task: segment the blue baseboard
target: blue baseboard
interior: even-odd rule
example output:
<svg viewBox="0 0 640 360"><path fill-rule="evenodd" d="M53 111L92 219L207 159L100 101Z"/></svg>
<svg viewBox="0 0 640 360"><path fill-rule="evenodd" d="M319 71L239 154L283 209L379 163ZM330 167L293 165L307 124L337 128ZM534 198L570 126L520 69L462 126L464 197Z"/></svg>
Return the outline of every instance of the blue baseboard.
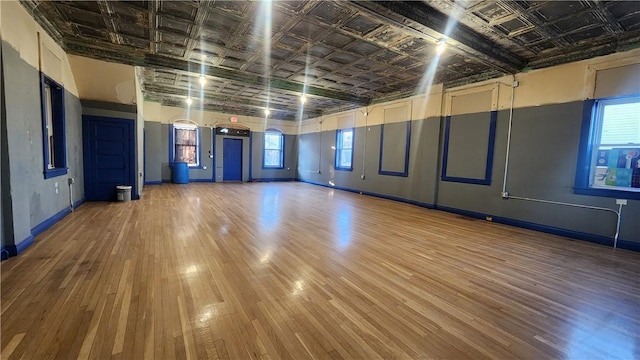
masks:
<svg viewBox="0 0 640 360"><path fill-rule="evenodd" d="M84 198L83 198L79 200L73 204L74 209L78 208L79 207L83 204L84 204L85 200Z"/></svg>
<svg viewBox="0 0 640 360"><path fill-rule="evenodd" d="M3 246L0 250L0 258L3 260L9 257L16 256L21 253L33 244L35 237L51 227L71 212L71 208L65 208L42 222L31 229L31 234L25 239L16 245L11 245ZM73 204L75 209L84 203L84 198Z"/></svg>
<svg viewBox="0 0 640 360"><path fill-rule="evenodd" d="M145 181L144 183L145 187L147 185L160 185L164 182L160 180L157 181Z"/></svg>
<svg viewBox="0 0 640 360"><path fill-rule="evenodd" d="M488 214L466 210L442 206L436 206L437 210L445 211L483 220L490 216L492 222L518 227L541 232L557 235L574 239L587 241L608 246L613 246L614 241L612 237L591 234L545 225ZM636 251L640 251L640 243L628 241L622 239L618 239L618 248L626 249Z"/></svg>
<svg viewBox="0 0 640 360"><path fill-rule="evenodd" d="M614 239L609 237L580 232L555 227L514 219L461 209L419 202L412 200L374 193L320 183L299 179L295 179L298 181L315 185L347 191L406 203L431 209L435 209L479 219L485 220L487 217L491 217L493 222L561 236L595 243L608 246L613 246ZM618 239L618 248L640 252L640 243L622 239Z"/></svg>
<svg viewBox="0 0 640 360"><path fill-rule="evenodd" d="M8 246L4 246L4 245L0 247L0 261L8 259L11 256L8 248Z"/></svg>
<svg viewBox="0 0 640 360"><path fill-rule="evenodd" d="M207 178L203 179L189 179L189 182L204 182L209 183L214 182L213 180L209 178L210 179L206 179Z"/></svg>
<svg viewBox="0 0 640 360"><path fill-rule="evenodd" d="M49 228L65 216L71 212L70 208L65 208L42 222L31 229L32 236L36 236Z"/></svg>
<svg viewBox="0 0 640 360"><path fill-rule="evenodd" d="M296 181L296 179L292 178L254 178L250 180L253 182L289 182Z"/></svg>
<svg viewBox="0 0 640 360"><path fill-rule="evenodd" d="M35 235L32 234L25 239L16 246L16 255L20 254L21 253L34 243Z"/></svg>
<svg viewBox="0 0 640 360"><path fill-rule="evenodd" d="M24 251L33 244L34 240L34 235L30 235L26 238L17 245L11 245L3 246L1 250L1 260L9 259L7 258L11 257L16 256Z"/></svg>
<svg viewBox="0 0 640 360"><path fill-rule="evenodd" d="M436 207L432 204L426 203L408 199L382 194L364 191L349 188L338 186L333 186L326 184L309 181L300 179L296 179L296 181L302 182L325 187L356 193L385 199L401 202L426 208L430 209L434 209Z"/></svg>

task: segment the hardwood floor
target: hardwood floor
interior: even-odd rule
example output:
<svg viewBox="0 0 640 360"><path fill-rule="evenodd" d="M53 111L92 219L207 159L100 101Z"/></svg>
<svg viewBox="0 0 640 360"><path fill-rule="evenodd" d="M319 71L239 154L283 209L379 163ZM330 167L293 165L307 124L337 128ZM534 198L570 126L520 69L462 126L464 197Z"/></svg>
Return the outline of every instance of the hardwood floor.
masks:
<svg viewBox="0 0 640 360"><path fill-rule="evenodd" d="M640 254L458 216L399 203L300 183L209 184L146 186L143 199L128 203L87 203L35 239L36 243L20 256L1 262L1 359L91 358L96 359L139 359L185 358L237 359L264 358L279 359L332 358L555 359L640 358Z"/></svg>

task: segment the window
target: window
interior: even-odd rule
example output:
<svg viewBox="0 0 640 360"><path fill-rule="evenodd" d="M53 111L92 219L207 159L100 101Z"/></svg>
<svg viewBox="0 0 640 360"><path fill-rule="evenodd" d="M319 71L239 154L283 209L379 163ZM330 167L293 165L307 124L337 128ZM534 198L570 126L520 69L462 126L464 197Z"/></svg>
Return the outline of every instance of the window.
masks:
<svg viewBox="0 0 640 360"><path fill-rule="evenodd" d="M199 128L194 122L184 120L174 123L172 130L172 162L186 162L189 167L200 167L200 150L199 152L200 143Z"/></svg>
<svg viewBox="0 0 640 360"><path fill-rule="evenodd" d="M267 168L282 169L284 166L284 134L277 130L267 130L264 135L263 168Z"/></svg>
<svg viewBox="0 0 640 360"><path fill-rule="evenodd" d="M42 114L43 148L44 172L45 179L67 174L66 159L65 113L64 112L64 88L60 85L42 73L41 74L41 110Z"/></svg>
<svg viewBox="0 0 640 360"><path fill-rule="evenodd" d="M583 129L581 147L581 159L576 178L576 192L583 194L617 197L635 198L640 199L640 96L622 98L614 98L597 100L593 103L591 111L592 115L588 122L583 122Z"/></svg>
<svg viewBox="0 0 640 360"><path fill-rule="evenodd" d="M337 130L336 137L336 144L337 142L335 157L335 170L343 170L352 171L353 149L353 129L343 129L341 130Z"/></svg>

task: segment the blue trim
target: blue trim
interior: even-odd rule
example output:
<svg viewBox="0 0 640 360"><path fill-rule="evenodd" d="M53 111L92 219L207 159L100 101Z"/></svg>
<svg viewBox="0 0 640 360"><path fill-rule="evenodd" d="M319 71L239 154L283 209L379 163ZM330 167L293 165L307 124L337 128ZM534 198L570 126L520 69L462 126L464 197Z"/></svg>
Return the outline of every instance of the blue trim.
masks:
<svg viewBox="0 0 640 360"><path fill-rule="evenodd" d="M34 234L30 235L16 246L14 245L15 253L16 254L12 256L17 256L23 252L34 243L35 238Z"/></svg>
<svg viewBox="0 0 640 360"><path fill-rule="evenodd" d="M43 144L43 173L45 179L61 176L67 174L66 145L66 125L64 95L64 87L41 72L40 73L40 89L41 111L42 138ZM54 150L55 168L51 169L48 168L49 160L52 154L49 153L49 144L47 136L47 116L45 94L45 84L49 85L51 92L51 107L54 142Z"/></svg>
<svg viewBox="0 0 640 360"><path fill-rule="evenodd" d="M593 151L593 139L595 130L593 127L597 113L596 108L598 101L591 99L584 101L580 135L579 148L574 187L574 194L604 197L640 200L640 191L631 191L620 189L614 189L594 188L590 187L591 158ZM629 97L620 97L624 99Z"/></svg>
<svg viewBox="0 0 640 360"><path fill-rule="evenodd" d="M370 192L364 191L338 186L333 186L326 184L305 180L300 179L296 179L296 181L326 187L355 193L365 195L386 199L405 203L422 207L430 209L436 209L434 204L420 202L418 201L393 196Z"/></svg>
<svg viewBox="0 0 640 360"><path fill-rule="evenodd" d="M32 236L36 236L38 235L52 226L63 218L71 212L70 208L65 208L42 222L31 229Z"/></svg>
<svg viewBox="0 0 640 360"><path fill-rule="evenodd" d="M287 182L296 181L296 179L294 178L255 178L251 180L254 182Z"/></svg>
<svg viewBox="0 0 640 360"><path fill-rule="evenodd" d="M583 107L581 125L579 148L576 174L575 181L575 190L580 189L587 189L589 181L590 159L589 159L592 152L592 148L590 139L591 127L594 112L595 100L590 99L583 102Z"/></svg>
<svg viewBox="0 0 640 360"><path fill-rule="evenodd" d="M353 128L341 129L336 130L336 143L335 147L336 147L334 158L334 166L335 170L344 171L353 171L353 163L355 143L355 129ZM341 154L342 146L341 148L343 132L346 130L350 130L352 134L352 143L351 152L350 167L343 167L339 166L339 161L340 163L342 152Z"/></svg>
<svg viewBox="0 0 640 360"><path fill-rule="evenodd" d="M382 169L383 149L384 128L384 124L381 125L380 140L380 146L379 163L378 174L381 175L395 176L404 177L408 177L409 159L410 151L411 129L411 121L407 121L406 124L405 156L404 172L400 172L388 171Z"/></svg>
<svg viewBox="0 0 640 360"><path fill-rule="evenodd" d="M2 250L1 259L4 260L8 258L16 256L23 252L30 246L34 243L35 236L30 235L24 239L17 245L7 245L2 247L1 252Z"/></svg>
<svg viewBox="0 0 640 360"><path fill-rule="evenodd" d="M488 214L438 205L435 209L479 219L485 219L491 216L491 221L498 223L551 234L587 241L603 245L612 246L614 241L612 237L609 237L587 233L574 231L545 225ZM640 251L640 243L619 239L618 242L618 248L628 249L629 250Z"/></svg>
<svg viewBox="0 0 640 360"><path fill-rule="evenodd" d="M211 179L203 178L205 179L199 178L201 179L189 179L189 182L203 182L210 183L214 181Z"/></svg>
<svg viewBox="0 0 640 360"><path fill-rule="evenodd" d="M574 194L596 196L603 197L618 198L640 200L640 191L630 191L609 189L593 188L574 188Z"/></svg>
<svg viewBox="0 0 640 360"><path fill-rule="evenodd" d="M443 152L441 181L456 182L480 185L491 185L492 172L495 143L495 137L497 118L497 111L490 111L489 135L488 142L487 155L485 167L485 174L483 179L457 177L447 176L448 155L451 120L451 115L447 116L445 120L445 126Z"/></svg>
<svg viewBox="0 0 640 360"><path fill-rule="evenodd" d="M262 159L262 169L284 169L285 157L284 159L285 147L285 135L280 130L274 129L267 129L263 135ZM269 166L265 165L265 161L266 157L265 155L266 151L266 137L267 133L279 133L281 138L280 161L280 165L276 166ZM275 150L274 148L269 150ZM251 138L251 133L250 136Z"/></svg>
<svg viewBox="0 0 640 360"><path fill-rule="evenodd" d="M160 185L164 182L162 180L158 180L156 181L146 181L145 180L144 185Z"/></svg>
<svg viewBox="0 0 640 360"><path fill-rule="evenodd" d="M74 209L76 209L85 203L85 199L83 198L79 200L73 204Z"/></svg>
<svg viewBox="0 0 640 360"><path fill-rule="evenodd" d="M4 246L4 245L0 247L0 261L2 261L8 259L11 255L9 247L11 246Z"/></svg>

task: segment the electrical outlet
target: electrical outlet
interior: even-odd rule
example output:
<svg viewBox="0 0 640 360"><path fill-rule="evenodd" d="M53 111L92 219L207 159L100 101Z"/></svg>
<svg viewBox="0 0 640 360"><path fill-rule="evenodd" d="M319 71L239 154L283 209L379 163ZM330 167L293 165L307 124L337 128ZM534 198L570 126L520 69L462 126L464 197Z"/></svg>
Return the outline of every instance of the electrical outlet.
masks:
<svg viewBox="0 0 640 360"><path fill-rule="evenodd" d="M204 170L208 169L206 168L208 167L203 165L202 168Z"/></svg>
<svg viewBox="0 0 640 360"><path fill-rule="evenodd" d="M365 175L363 173L361 176L362 181L363 180L365 179Z"/></svg>
<svg viewBox="0 0 640 360"><path fill-rule="evenodd" d="M502 192L501 196L502 196L503 199L508 199L509 197L509 193L507 192Z"/></svg>
<svg viewBox="0 0 640 360"><path fill-rule="evenodd" d="M627 205L627 199L616 199L616 204L619 205Z"/></svg>
<svg viewBox="0 0 640 360"><path fill-rule="evenodd" d="M75 183L75 179L73 178L68 178L68 185L71 185Z"/></svg>

